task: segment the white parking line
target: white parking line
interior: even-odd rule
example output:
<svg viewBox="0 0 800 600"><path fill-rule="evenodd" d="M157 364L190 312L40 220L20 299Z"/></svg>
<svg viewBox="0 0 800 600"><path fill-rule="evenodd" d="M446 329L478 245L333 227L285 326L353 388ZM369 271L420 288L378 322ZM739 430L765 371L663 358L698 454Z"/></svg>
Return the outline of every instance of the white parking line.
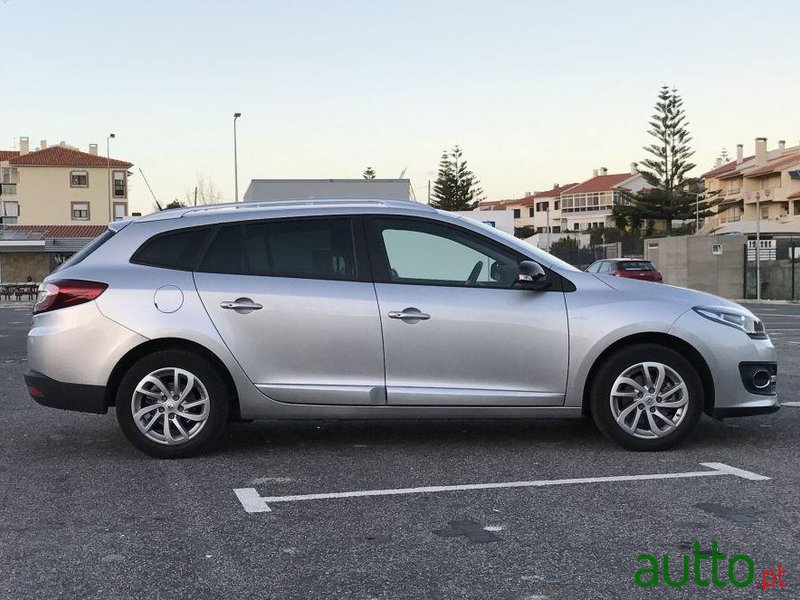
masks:
<svg viewBox="0 0 800 600"><path fill-rule="evenodd" d="M516 488L577 484L687 478L728 475L732 475L752 481L763 481L771 478L720 463L699 463L710 470L679 473L669 473L564 479L523 481L497 483L475 484L368 490L356 491L265 497L260 496L255 488L238 488L233 490L247 513L271 512L270 503L376 496L385 496L472 490Z"/></svg>
<svg viewBox="0 0 800 600"><path fill-rule="evenodd" d="M800 407L800 402L781 402L781 407L790 407L795 408Z"/></svg>

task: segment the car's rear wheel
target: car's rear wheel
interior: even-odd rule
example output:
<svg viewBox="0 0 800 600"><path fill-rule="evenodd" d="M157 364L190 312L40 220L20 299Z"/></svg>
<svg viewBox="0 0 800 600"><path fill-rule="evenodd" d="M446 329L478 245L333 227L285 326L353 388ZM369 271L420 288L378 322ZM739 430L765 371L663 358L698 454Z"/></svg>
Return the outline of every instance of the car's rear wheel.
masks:
<svg viewBox="0 0 800 600"><path fill-rule="evenodd" d="M688 435L695 428L703 411L704 393L701 379L697 371L685 357L673 349L655 344L637 344L616 352L605 360L595 375L591 389L590 406L593 419L601 431L627 449L642 451L663 450L673 446Z"/></svg>
<svg viewBox="0 0 800 600"><path fill-rule="evenodd" d="M116 411L119 424L124 434L131 443L143 452L159 458L181 458L195 455L210 449L227 422L230 403L229 395L223 378L216 367L203 357L184 350L162 350L143 357L130 367L119 385L116 398Z"/></svg>

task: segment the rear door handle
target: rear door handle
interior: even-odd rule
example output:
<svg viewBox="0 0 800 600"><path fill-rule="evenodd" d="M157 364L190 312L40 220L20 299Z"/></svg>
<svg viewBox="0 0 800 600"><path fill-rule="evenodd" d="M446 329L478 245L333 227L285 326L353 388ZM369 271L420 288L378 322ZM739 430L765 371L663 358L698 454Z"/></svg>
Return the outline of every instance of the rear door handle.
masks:
<svg viewBox="0 0 800 600"><path fill-rule="evenodd" d="M414 307L408 307L401 311L391 311L388 313L388 317L394 319L398 319L406 321L421 321L430 319L430 315L422 312L418 309Z"/></svg>
<svg viewBox="0 0 800 600"><path fill-rule="evenodd" d="M241 297L233 301L224 301L220 303L220 307L224 309L233 310L241 314L246 314L255 310L259 310L263 308L263 305L255 302L248 298Z"/></svg>

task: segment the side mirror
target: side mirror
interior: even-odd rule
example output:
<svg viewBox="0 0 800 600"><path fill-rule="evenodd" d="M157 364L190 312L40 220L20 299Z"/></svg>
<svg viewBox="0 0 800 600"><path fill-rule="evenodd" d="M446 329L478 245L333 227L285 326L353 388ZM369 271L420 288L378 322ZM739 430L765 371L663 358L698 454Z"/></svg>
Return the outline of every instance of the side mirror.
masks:
<svg viewBox="0 0 800 600"><path fill-rule="evenodd" d="M518 270L515 280L515 285L524 289L537 290L542 290L548 288L551 284L547 277L545 272L539 264L533 261L523 261L519 263Z"/></svg>

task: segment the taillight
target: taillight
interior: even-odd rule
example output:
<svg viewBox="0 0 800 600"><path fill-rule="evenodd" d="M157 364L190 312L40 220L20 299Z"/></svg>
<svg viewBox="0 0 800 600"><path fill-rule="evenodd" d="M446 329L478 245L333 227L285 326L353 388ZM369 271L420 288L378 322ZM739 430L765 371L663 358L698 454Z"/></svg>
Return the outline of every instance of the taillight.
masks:
<svg viewBox="0 0 800 600"><path fill-rule="evenodd" d="M37 314L77 305L94 300L104 292L108 285L104 283L78 280L62 280L40 284L36 304L34 305L33 314Z"/></svg>

